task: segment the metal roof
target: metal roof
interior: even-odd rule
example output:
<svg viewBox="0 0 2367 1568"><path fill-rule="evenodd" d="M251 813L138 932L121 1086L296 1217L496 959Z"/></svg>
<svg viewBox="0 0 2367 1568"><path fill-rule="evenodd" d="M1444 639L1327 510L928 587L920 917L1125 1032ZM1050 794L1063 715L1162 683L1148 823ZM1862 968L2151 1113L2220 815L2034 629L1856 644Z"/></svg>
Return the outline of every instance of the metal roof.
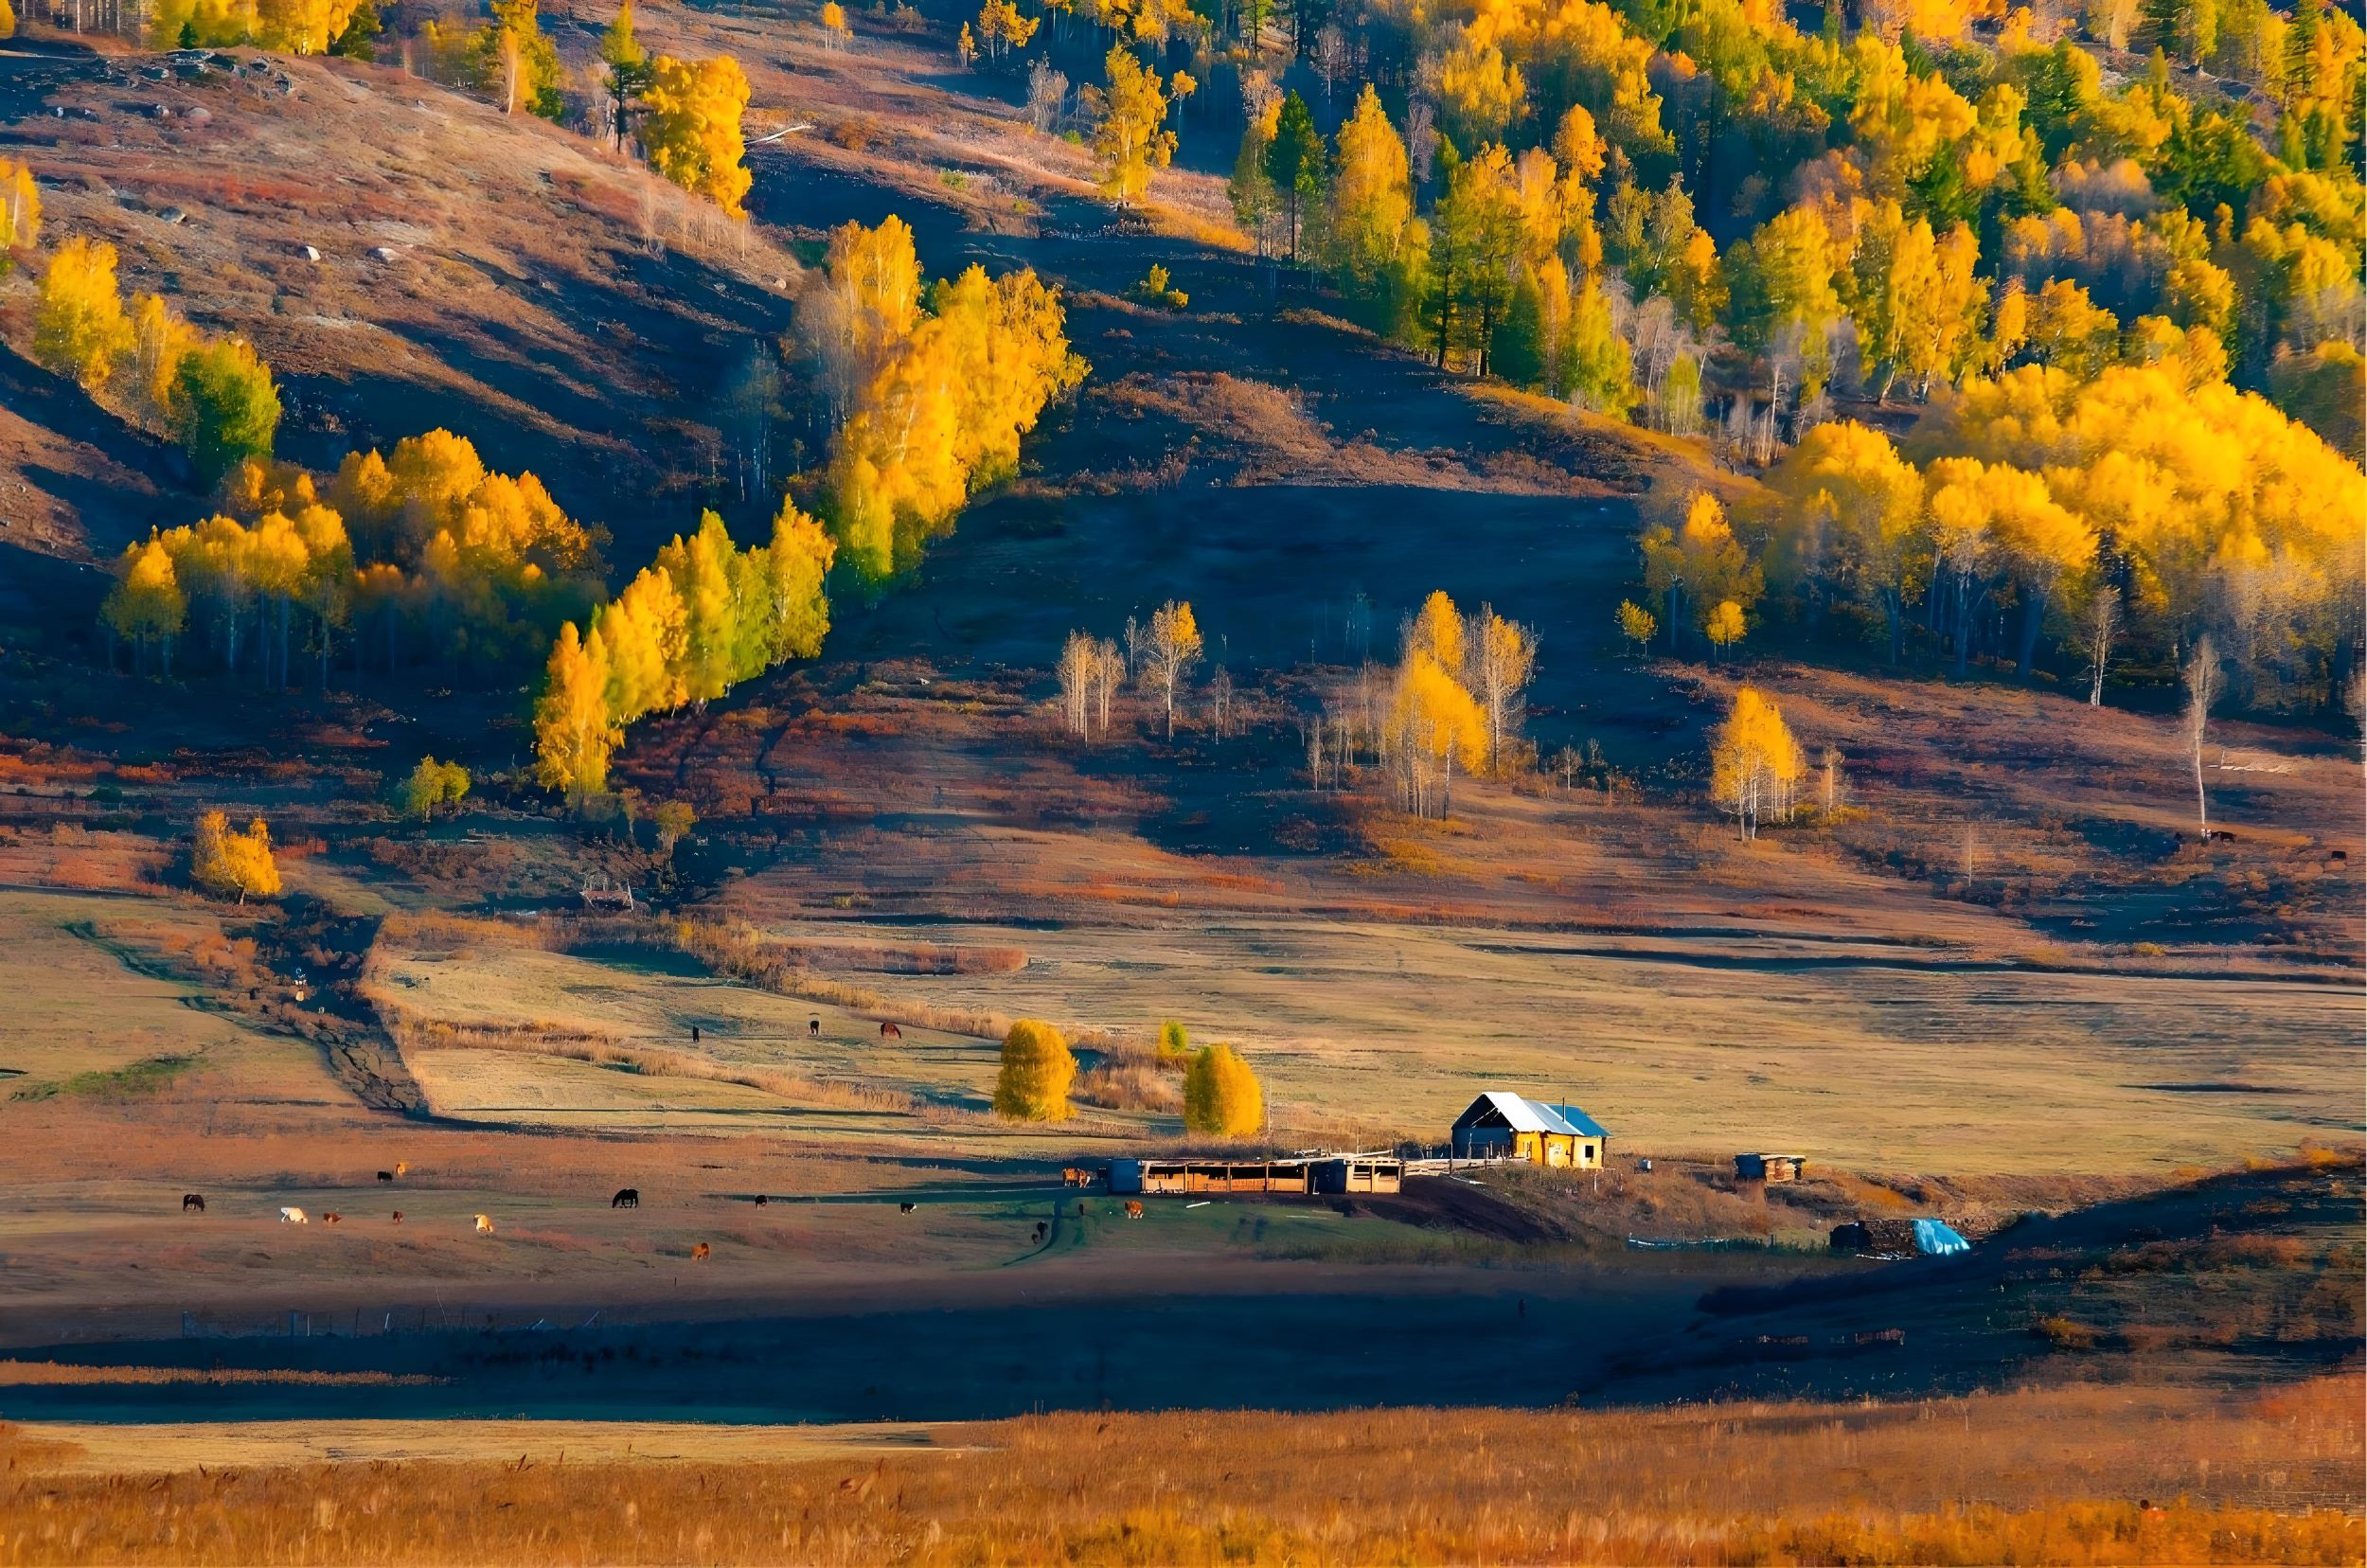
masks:
<svg viewBox="0 0 2367 1568"><path fill-rule="evenodd" d="M1459 1127L1472 1122L1485 1107L1493 1109L1514 1131L1607 1138L1608 1132L1579 1107L1536 1101L1508 1091L1485 1091L1454 1124Z"/></svg>

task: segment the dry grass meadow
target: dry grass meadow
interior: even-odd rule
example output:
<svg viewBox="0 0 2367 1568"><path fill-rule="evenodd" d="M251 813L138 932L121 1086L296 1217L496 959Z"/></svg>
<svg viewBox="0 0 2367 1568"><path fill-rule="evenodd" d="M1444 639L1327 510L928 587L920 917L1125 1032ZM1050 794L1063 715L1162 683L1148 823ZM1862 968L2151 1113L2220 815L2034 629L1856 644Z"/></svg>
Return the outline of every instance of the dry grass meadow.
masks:
<svg viewBox="0 0 2367 1568"><path fill-rule="evenodd" d="M2363 1454L2357 1390L2345 1378L2235 1400L2185 1388L2091 1386L1884 1406L1762 1404L1648 1413L1381 1410L1297 1417L1252 1414L1058 1416L894 1434L818 1430L764 1438L739 1429L634 1431L476 1429L458 1439L323 1433L307 1445L352 1443L343 1464L293 1464L277 1434L175 1432L139 1455L86 1432L8 1434L9 1478L0 1484L0 1559L12 1562L808 1562L811 1563L1593 1561L1639 1563L2357 1561L2367 1542L2350 1502ZM82 1441L113 1456L92 1474Z"/></svg>

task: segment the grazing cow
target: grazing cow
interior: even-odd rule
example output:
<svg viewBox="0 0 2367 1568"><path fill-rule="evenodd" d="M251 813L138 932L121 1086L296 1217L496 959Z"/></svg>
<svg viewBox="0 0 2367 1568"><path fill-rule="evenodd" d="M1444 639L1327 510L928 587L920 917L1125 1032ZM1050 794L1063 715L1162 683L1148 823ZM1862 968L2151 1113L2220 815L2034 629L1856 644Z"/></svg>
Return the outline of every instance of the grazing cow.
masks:
<svg viewBox="0 0 2367 1568"><path fill-rule="evenodd" d="M637 1189L627 1187L616 1192L612 1201L612 1208L637 1208L640 1203L640 1196Z"/></svg>
<svg viewBox="0 0 2367 1568"><path fill-rule="evenodd" d="M917 1203L910 1202L903 1202L899 1204L899 1213L907 1215L915 1213L917 1209Z"/></svg>
<svg viewBox="0 0 2367 1568"><path fill-rule="evenodd" d="M1130 1200L1125 1203L1126 1214L1129 1219L1139 1219L1144 1217L1145 1213L1144 1205L1139 1201Z"/></svg>
<svg viewBox="0 0 2367 1568"><path fill-rule="evenodd" d="M1034 1241L1039 1244L1042 1243L1046 1236L1048 1225L1046 1221L1039 1221L1034 1224L1033 1237Z"/></svg>
<svg viewBox="0 0 2367 1568"><path fill-rule="evenodd" d="M383 1184L392 1183L395 1179L394 1172L383 1169L376 1172L377 1181Z"/></svg>
<svg viewBox="0 0 2367 1568"><path fill-rule="evenodd" d="M478 1214L473 1217L475 1233L482 1235L489 1235L494 1233L494 1225L489 1217L483 1214Z"/></svg>
<svg viewBox="0 0 2367 1568"><path fill-rule="evenodd" d="M394 1172L397 1177L401 1177L407 1174L408 1168L407 1163L399 1161L394 1168Z"/></svg>
<svg viewBox="0 0 2367 1568"><path fill-rule="evenodd" d="M334 1225L341 1222L341 1215L333 1211L328 1211L322 1217L324 1223Z"/></svg>
<svg viewBox="0 0 2367 1568"><path fill-rule="evenodd" d="M284 1206L279 1209L280 1220L282 1223L303 1224L308 1222L308 1218L302 1207Z"/></svg>
<svg viewBox="0 0 2367 1568"><path fill-rule="evenodd" d="M821 1031L821 1020L816 1016L810 1018L810 1035L818 1037Z"/></svg>
<svg viewBox="0 0 2367 1568"><path fill-rule="evenodd" d="M765 1194L760 1193L756 1195L753 1201L755 1205L759 1207L768 1206L770 1198Z"/></svg>
<svg viewBox="0 0 2367 1568"><path fill-rule="evenodd" d="M900 1028L896 1024L889 1022L882 1022L880 1026L880 1036L882 1040L889 1039L902 1039Z"/></svg>
<svg viewBox="0 0 2367 1568"><path fill-rule="evenodd" d="M393 1211L392 1216L391 1222L397 1224L402 1223L403 1216L402 1211Z"/></svg>
<svg viewBox="0 0 2367 1568"><path fill-rule="evenodd" d="M701 1261L707 1260L711 1255L711 1248L709 1243L703 1241L694 1245L691 1255L692 1261Z"/></svg>
<svg viewBox="0 0 2367 1568"><path fill-rule="evenodd" d="M203 1214L205 1209L205 1203L202 1194L188 1193L182 1197L182 1210L186 1213L193 1210Z"/></svg>
<svg viewBox="0 0 2367 1568"><path fill-rule="evenodd" d="M2347 862L2347 850L2338 848L2330 851L2330 860L2341 862Z"/></svg>

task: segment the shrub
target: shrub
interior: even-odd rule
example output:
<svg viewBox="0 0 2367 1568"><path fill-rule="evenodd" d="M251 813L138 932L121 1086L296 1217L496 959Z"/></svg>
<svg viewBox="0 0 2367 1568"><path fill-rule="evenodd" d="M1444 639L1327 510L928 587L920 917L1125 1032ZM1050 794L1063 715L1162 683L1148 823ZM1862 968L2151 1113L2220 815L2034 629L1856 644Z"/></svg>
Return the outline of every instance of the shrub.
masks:
<svg viewBox="0 0 2367 1568"><path fill-rule="evenodd" d="M1058 1029L1041 1021L1023 1019L1013 1023L1003 1043L1000 1071L992 1101L994 1112L1008 1120L1060 1121L1072 1115L1068 1096L1077 1073L1077 1061Z"/></svg>
<svg viewBox="0 0 2367 1568"><path fill-rule="evenodd" d="M1202 1049L1186 1073L1184 1092L1184 1122L1190 1131L1224 1136L1245 1136L1258 1131L1264 1121L1263 1093L1256 1078L1243 1058L1229 1045L1218 1044Z"/></svg>
<svg viewBox="0 0 2367 1568"><path fill-rule="evenodd" d="M1166 1020L1161 1025L1158 1044L1158 1053L1161 1058L1182 1058L1189 1053L1189 1038L1185 1025L1175 1020Z"/></svg>
<svg viewBox="0 0 2367 1568"><path fill-rule="evenodd" d="M468 771L458 763L439 763L432 755L423 757L405 781L402 790L402 800L406 811L424 820L432 816L436 808L448 803L456 807L468 795L472 781Z"/></svg>

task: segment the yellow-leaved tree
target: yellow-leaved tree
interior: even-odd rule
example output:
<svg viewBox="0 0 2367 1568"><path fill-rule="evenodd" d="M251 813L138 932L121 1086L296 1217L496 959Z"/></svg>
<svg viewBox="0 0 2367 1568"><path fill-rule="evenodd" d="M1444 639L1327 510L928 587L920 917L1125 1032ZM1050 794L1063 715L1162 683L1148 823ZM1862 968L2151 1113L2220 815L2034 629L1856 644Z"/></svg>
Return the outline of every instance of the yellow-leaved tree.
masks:
<svg viewBox="0 0 2367 1568"><path fill-rule="evenodd" d="M1639 655L1644 652L1657 631L1657 621L1650 612L1624 598L1616 611L1616 621L1622 636L1634 645Z"/></svg>
<svg viewBox="0 0 2367 1568"><path fill-rule="evenodd" d="M608 656L598 630L580 639L573 621L564 626L547 662L544 688L535 710L536 776L540 784L578 800L605 789L610 757L622 737L621 728L610 718Z"/></svg>
<svg viewBox="0 0 2367 1568"><path fill-rule="evenodd" d="M1712 797L1735 814L1742 838L1753 839L1762 820L1785 818L1793 809L1797 787L1807 767L1804 753L1787 726L1775 703L1754 687L1745 686L1737 689L1729 716L1715 735L1712 756Z"/></svg>
<svg viewBox="0 0 2367 1568"><path fill-rule="evenodd" d="M73 376L85 389L95 390L105 384L118 359L132 349L134 335L120 296L116 276L117 253L112 244L77 236L59 246L46 268L35 312L34 356L47 369Z"/></svg>
<svg viewBox="0 0 2367 1568"><path fill-rule="evenodd" d="M1105 60L1106 85L1084 88L1083 105L1095 123L1092 147L1099 166L1100 188L1121 205L1129 205L1147 192L1153 170L1168 167L1177 146L1176 134L1163 129L1169 109L1160 74L1145 67L1128 47L1112 45Z"/></svg>
<svg viewBox="0 0 2367 1568"><path fill-rule="evenodd" d="M1417 816L1429 815L1433 803L1442 821L1450 809L1452 776L1458 765L1465 773L1477 773L1486 763L1487 729L1479 703L1440 660L1419 646L1411 647L1400 668L1392 704L1387 754L1404 808Z"/></svg>
<svg viewBox="0 0 2367 1568"><path fill-rule="evenodd" d="M242 832L230 829L223 811L211 808L200 816L193 837L190 866L192 880L201 889L223 897L234 895L242 905L249 896L271 899L281 891L281 879L272 853L268 828L258 816Z"/></svg>
<svg viewBox="0 0 2367 1568"><path fill-rule="evenodd" d="M1000 1069L992 1099L994 1112L1006 1119L1027 1121L1060 1121L1073 1114L1068 1096L1077 1070L1076 1060L1059 1030L1041 1021L1023 1019L1013 1023L1003 1043Z"/></svg>
<svg viewBox="0 0 2367 1568"><path fill-rule="evenodd" d="M1202 1048L1193 1059L1184 1076L1184 1124L1190 1131L1227 1137L1242 1137L1256 1133L1264 1124L1265 1108L1261 1084L1245 1060L1230 1045L1220 1043Z"/></svg>
<svg viewBox="0 0 2367 1568"><path fill-rule="evenodd" d="M711 200L731 217L745 217L743 201L754 180L745 166L742 118L751 98L750 85L738 61L729 55L689 62L660 54L650 62L650 82L644 92L640 133L650 165L672 183Z"/></svg>
<svg viewBox="0 0 2367 1568"><path fill-rule="evenodd" d="M119 566L118 580L102 605L101 619L112 637L119 637L134 645L136 670L146 673L148 649L154 644L161 651L161 672L169 678L173 642L187 624L187 596L179 584L177 571L169 550L153 531L149 540L128 547Z"/></svg>
<svg viewBox="0 0 2367 1568"><path fill-rule="evenodd" d="M28 167L0 157L0 273L4 273L14 264L9 253L18 248L29 248L37 243L41 225L41 205L37 187ZM9 31L0 31L0 40L11 36Z"/></svg>
<svg viewBox="0 0 2367 1568"><path fill-rule="evenodd" d="M1173 739L1177 698L1184 674L1200 658L1204 645L1190 603L1169 600L1154 613L1140 644L1141 678L1145 686L1159 696L1164 705L1167 739Z"/></svg>

